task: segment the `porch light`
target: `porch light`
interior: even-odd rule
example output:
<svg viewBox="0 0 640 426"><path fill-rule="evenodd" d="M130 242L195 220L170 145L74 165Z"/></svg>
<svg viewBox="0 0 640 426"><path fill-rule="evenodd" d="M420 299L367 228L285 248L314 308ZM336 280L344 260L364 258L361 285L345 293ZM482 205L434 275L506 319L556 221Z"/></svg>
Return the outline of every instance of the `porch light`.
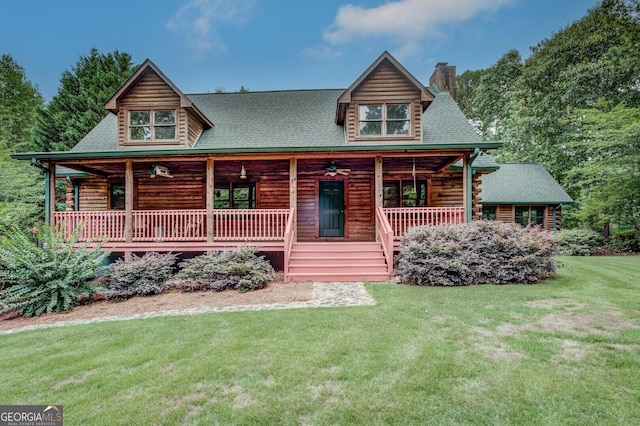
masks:
<svg viewBox="0 0 640 426"><path fill-rule="evenodd" d="M246 171L244 167L244 165L243 164L241 170L240 175L240 179L245 179L247 178Z"/></svg>

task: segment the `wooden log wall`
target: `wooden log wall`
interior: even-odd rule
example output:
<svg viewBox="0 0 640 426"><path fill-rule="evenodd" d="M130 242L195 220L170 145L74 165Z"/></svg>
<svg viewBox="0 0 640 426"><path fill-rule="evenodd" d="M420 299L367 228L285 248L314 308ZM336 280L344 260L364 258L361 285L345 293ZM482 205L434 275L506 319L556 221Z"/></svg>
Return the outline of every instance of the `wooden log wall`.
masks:
<svg viewBox="0 0 640 426"><path fill-rule="evenodd" d="M193 147L193 146L202 133L204 128L203 125L190 114L187 114L188 119L187 122L187 147Z"/></svg>
<svg viewBox="0 0 640 426"><path fill-rule="evenodd" d="M373 204L374 158L366 159L336 159L336 165L340 168L347 168L351 169L348 176L325 176L326 168L330 165L331 159L298 160L298 167L297 205L298 241L311 241L319 239L317 226L318 216L318 195L319 180L343 180L345 187L346 206L345 221L345 241L375 241L375 222Z"/></svg>
<svg viewBox="0 0 640 426"><path fill-rule="evenodd" d="M463 171L445 171L431 176L430 183L430 195L431 207L440 207L463 206Z"/></svg>
<svg viewBox="0 0 640 426"><path fill-rule="evenodd" d="M106 179L96 177L94 178L85 178L78 180L79 188L79 210L84 211L101 211L108 210L108 184Z"/></svg>
<svg viewBox="0 0 640 426"><path fill-rule="evenodd" d="M135 177L134 184L135 191L134 198L134 210L169 210L192 209L205 209L205 177L204 173L196 175L180 173L172 173L174 178L159 177L151 178L147 175L139 176Z"/></svg>
<svg viewBox="0 0 640 426"><path fill-rule="evenodd" d="M411 135L406 135L399 139L406 141L421 141L422 126L421 122L422 112L422 107L420 103L420 92L387 61L383 61L370 75L352 94L352 101L347 110L345 129L348 142L354 142L358 139L364 139L358 137L358 105L377 104L384 102L398 104L407 103L412 105L412 124ZM386 139L397 139L399 137L391 137ZM381 139L377 136L376 141Z"/></svg>
<svg viewBox="0 0 640 426"><path fill-rule="evenodd" d="M480 204L481 198L481 173L475 173L472 178L472 220L481 220L482 216L482 205Z"/></svg>
<svg viewBox="0 0 640 426"><path fill-rule="evenodd" d="M119 145L124 146L128 141L128 114L129 110L148 110L151 108L158 110L168 110L175 109L177 112L176 135L178 144L186 147L187 135L187 120L188 114L184 109L180 109L180 98L154 71L148 70L137 84L120 100L118 116L118 141ZM134 142L138 145L142 143L152 147L151 142Z"/></svg>
<svg viewBox="0 0 640 426"><path fill-rule="evenodd" d="M515 216L514 209L513 205L498 205L496 209L496 220L503 222L507 222L507 223L515 221Z"/></svg>

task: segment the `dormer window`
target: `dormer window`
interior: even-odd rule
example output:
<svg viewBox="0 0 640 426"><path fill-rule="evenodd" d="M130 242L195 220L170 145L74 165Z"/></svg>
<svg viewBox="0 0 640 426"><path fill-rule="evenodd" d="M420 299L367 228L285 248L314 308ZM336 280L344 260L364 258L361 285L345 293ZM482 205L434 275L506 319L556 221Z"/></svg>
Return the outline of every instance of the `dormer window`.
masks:
<svg viewBox="0 0 640 426"><path fill-rule="evenodd" d="M359 136L383 136L408 135L410 130L410 104L379 104L375 105L359 105Z"/></svg>
<svg viewBox="0 0 640 426"><path fill-rule="evenodd" d="M176 138L176 110L147 110L145 111L129 111L129 141L174 141Z"/></svg>

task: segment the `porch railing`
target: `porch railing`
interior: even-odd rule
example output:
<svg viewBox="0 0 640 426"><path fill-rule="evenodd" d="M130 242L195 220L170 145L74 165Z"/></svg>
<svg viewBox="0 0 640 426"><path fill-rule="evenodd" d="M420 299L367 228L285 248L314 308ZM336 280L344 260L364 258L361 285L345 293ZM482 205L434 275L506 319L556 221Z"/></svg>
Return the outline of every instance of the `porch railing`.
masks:
<svg viewBox="0 0 640 426"><path fill-rule="evenodd" d="M383 211L389 223L395 239L399 240L410 227L429 225L456 224L460 224L465 222L465 211L464 207L423 207L421 208L384 208Z"/></svg>
<svg viewBox="0 0 640 426"><path fill-rule="evenodd" d="M207 241L206 210L149 210L132 212L132 241L136 242ZM291 211L287 209L258 209L254 210L214 210L213 241L284 241L287 222ZM84 224L79 237L79 241L96 240L104 237L111 242L124 242L126 238L124 230L125 226L125 211L66 211L53 213L54 222L63 228L67 238L79 224Z"/></svg>
<svg viewBox="0 0 640 426"><path fill-rule="evenodd" d="M118 242L125 242L124 230L125 226L125 211L65 211L63 212L55 212L53 218L57 227L64 229L64 235L68 238L76 228L82 225L79 236L79 241L85 242L90 240L94 241L101 238L105 238L109 241Z"/></svg>

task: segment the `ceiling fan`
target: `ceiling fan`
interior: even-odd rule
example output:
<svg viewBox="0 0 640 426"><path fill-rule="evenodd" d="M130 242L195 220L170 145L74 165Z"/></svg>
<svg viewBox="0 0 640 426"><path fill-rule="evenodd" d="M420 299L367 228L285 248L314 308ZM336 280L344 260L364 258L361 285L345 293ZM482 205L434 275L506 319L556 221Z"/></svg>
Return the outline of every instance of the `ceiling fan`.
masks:
<svg viewBox="0 0 640 426"><path fill-rule="evenodd" d="M328 168L326 168L327 172L326 171L325 176L332 176L340 175L347 176L351 170L352 169L344 168L338 168L333 160Z"/></svg>

